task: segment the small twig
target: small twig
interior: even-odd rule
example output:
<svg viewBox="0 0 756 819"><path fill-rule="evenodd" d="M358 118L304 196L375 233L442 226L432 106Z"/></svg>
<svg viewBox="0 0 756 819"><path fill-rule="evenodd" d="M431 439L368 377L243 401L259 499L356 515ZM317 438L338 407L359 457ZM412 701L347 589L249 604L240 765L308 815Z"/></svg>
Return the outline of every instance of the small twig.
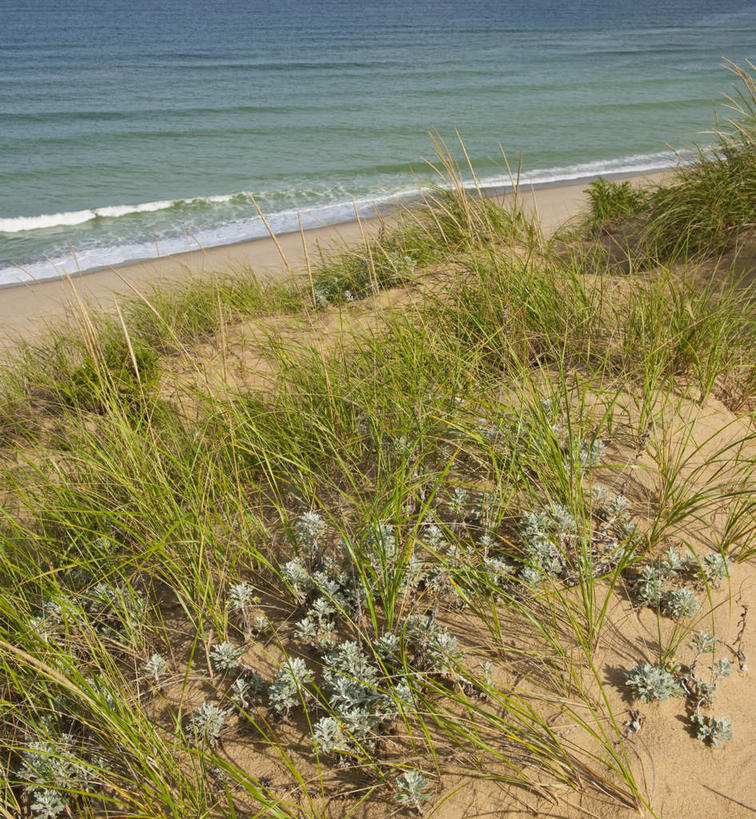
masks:
<svg viewBox="0 0 756 819"><path fill-rule="evenodd" d="M756 808L750 806L742 802L737 800L732 797L717 790L709 786L702 783L702 787L729 801L754 813L756 813Z"/></svg>
<svg viewBox="0 0 756 819"><path fill-rule="evenodd" d="M301 217L301 213L299 210L297 213L299 229L309 282L313 309L316 310L318 306L311 263Z"/></svg>
<svg viewBox="0 0 756 819"><path fill-rule="evenodd" d="M745 653L743 647L747 616L749 607L748 604L742 604L741 614L738 625L738 631L734 642L732 645L725 643L726 647L734 654L738 661L740 670L744 672L748 670Z"/></svg>

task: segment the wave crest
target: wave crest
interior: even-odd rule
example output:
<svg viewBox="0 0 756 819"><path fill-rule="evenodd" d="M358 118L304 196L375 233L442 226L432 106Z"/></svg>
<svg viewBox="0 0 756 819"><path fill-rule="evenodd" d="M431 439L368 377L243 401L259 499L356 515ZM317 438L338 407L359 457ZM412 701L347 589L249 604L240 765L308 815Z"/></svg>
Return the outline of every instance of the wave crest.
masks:
<svg viewBox="0 0 756 819"><path fill-rule="evenodd" d="M230 201L236 197L243 196L243 194L230 194L226 195L157 201L128 205L117 205L67 212L26 217L0 218L0 233L16 233L35 230L41 230L82 224L99 218L106 219L115 219L132 214L156 212L194 204L217 203Z"/></svg>

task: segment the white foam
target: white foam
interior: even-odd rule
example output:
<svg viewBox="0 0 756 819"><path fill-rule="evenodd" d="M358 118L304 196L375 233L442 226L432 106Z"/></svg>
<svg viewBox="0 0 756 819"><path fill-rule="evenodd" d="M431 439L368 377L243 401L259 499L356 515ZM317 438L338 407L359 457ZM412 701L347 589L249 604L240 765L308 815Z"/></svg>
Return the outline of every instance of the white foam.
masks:
<svg viewBox="0 0 756 819"><path fill-rule="evenodd" d="M0 219L0 232L14 233L60 226L68 226L80 224L96 218L96 214L92 209L51 214L43 214L38 216L26 217L4 218Z"/></svg>
<svg viewBox="0 0 756 819"><path fill-rule="evenodd" d="M82 224L97 218L117 218L131 214L156 212L182 205L201 202L220 203L229 201L239 194L228 194L213 196L148 202L136 204L107 206L83 210L26 217L0 218L0 232L9 233L17 233L21 232Z"/></svg>
<svg viewBox="0 0 756 819"><path fill-rule="evenodd" d="M134 213L155 212L173 207L178 202L166 200L144 203L137 205L109 206L95 209L94 214L99 217L112 218L116 218Z"/></svg>
<svg viewBox="0 0 756 819"><path fill-rule="evenodd" d="M530 184L547 184L574 181L606 174L626 174L650 172L675 166L684 157L671 151L636 155L610 160L596 161L553 168L535 169L523 173L520 181ZM510 176L485 177L481 182L482 187L511 187Z"/></svg>
<svg viewBox="0 0 756 819"><path fill-rule="evenodd" d="M133 214L156 212L188 204L207 203L216 204L228 202L247 193L243 191L229 194L156 201L136 204L117 205L67 212L25 217L0 218L0 232L12 233L79 225L97 218L117 218ZM537 184L568 181L603 173L625 173L640 172L663 168L675 164L677 157L672 151L638 155L614 160L591 162L560 167L530 170L524 173L520 181ZM358 207L366 201L385 204L395 199L399 200L418 193L417 189L406 189L389 194L358 200ZM485 187L509 186L510 180L508 176L485 177L480 183ZM352 207L352 199L331 203L340 207ZM468 182L467 187L473 187L473 182Z"/></svg>

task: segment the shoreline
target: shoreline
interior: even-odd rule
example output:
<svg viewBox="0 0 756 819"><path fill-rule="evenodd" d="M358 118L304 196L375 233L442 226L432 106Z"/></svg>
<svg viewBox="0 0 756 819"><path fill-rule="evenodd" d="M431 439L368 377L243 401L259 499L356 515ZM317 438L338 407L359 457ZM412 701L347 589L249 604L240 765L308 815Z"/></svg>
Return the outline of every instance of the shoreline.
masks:
<svg viewBox="0 0 756 819"><path fill-rule="evenodd" d="M135 259L114 265L89 268L72 275L29 282L8 283L0 286L0 324L4 340L28 334L62 317L76 304L83 302L95 308L108 309L108 302L154 284L174 284L185 278L222 273L233 273L248 267L262 277L305 272L305 258L302 246L302 234L295 232L276 234L276 241L269 236L149 258ZM546 235L579 213L586 201L585 187L600 176L617 180L630 179L634 184L654 186L674 172L674 168L652 172L610 173L554 182L521 185L519 194L526 207L536 212ZM305 229L303 233L310 256L351 246L362 241L364 235L374 231L400 209L394 209L369 218ZM508 200L514 195L511 185L486 191L487 196Z"/></svg>
<svg viewBox="0 0 756 819"><path fill-rule="evenodd" d="M134 204L105 206L24 217L0 218L0 237L7 228L12 241L15 234L73 225L75 238L45 252L40 247L33 258L27 254L23 262L10 256L0 263L0 290L23 283L33 284L73 276L198 250L226 246L268 237L270 228L249 210L243 219L227 214L228 221L185 228L181 213L176 213L167 225L164 210L184 203L230 201L242 197L248 205L249 194L241 193L199 196ZM299 231L303 224L305 230L371 218L378 212L389 214L420 202L433 186L429 180L423 183L417 178L411 187L398 185L392 194L384 189L341 200L296 205L262 206L262 212L277 236ZM579 165L527 170L520 178L520 190L527 190L587 183L601 176L610 179L648 175L680 165L680 158L667 151L660 165L661 153L649 164L635 164L636 156ZM81 247L75 236L78 227L102 216L115 218L142 213L139 233L108 237L104 235L90 247L83 237ZM470 193L477 189L484 197L495 198L513 190L511 175L500 173L467 180L465 185Z"/></svg>
<svg viewBox="0 0 756 819"><path fill-rule="evenodd" d="M0 291L25 286L35 286L70 278L77 279L95 273L154 262L160 263L164 260L248 244L262 240L271 239L269 235L257 236L167 253L163 255L147 256L137 256L111 264L94 265L72 272L66 271L60 275L0 283ZM601 177L610 180L619 180L663 176L674 171L674 167L670 166L666 168L631 171L613 171L555 180L529 182L524 180L518 188L524 193L554 188L570 187L589 184ZM380 218L387 219L404 207L409 207L421 201L421 193L415 196L386 205L385 211L377 216L368 216L360 218L363 225ZM481 185L482 192L488 198L505 197L513 193L513 187L510 183L501 185ZM308 235L321 229L338 228L358 222L354 217L304 228L304 233ZM298 230L287 230L275 233L277 239L292 234L300 235ZM19 270L25 271L24 265L16 265ZM378 204L373 204L374 210L378 211ZM276 214L266 215L266 219ZM469 187L471 193L476 189Z"/></svg>

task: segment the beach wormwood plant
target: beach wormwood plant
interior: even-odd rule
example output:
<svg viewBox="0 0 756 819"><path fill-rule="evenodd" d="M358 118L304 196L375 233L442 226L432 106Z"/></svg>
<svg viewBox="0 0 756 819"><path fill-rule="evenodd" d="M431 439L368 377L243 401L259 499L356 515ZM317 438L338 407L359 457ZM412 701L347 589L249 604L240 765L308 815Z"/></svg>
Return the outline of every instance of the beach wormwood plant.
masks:
<svg viewBox="0 0 756 819"><path fill-rule="evenodd" d="M215 668L219 671L225 672L234 670L240 667L240 659L244 652L244 647L236 648L229 642L223 642L213 646L210 652L210 657Z"/></svg>
<svg viewBox="0 0 756 819"><path fill-rule="evenodd" d="M144 672L154 680L155 684L159 683L161 677L168 673L168 662L163 656L158 653L153 653L143 666Z"/></svg>
<svg viewBox="0 0 756 819"><path fill-rule="evenodd" d="M671 696L678 696L683 694L683 689L673 674L660 665L652 665L648 663L638 663L627 674L626 685L634 689L634 696L645 703L655 700L665 701Z"/></svg>
<svg viewBox="0 0 756 819"><path fill-rule="evenodd" d="M52 819L67 811L68 804L64 797L60 792L50 789L42 789L33 792L33 800L30 807L32 812L37 819Z"/></svg>
<svg viewBox="0 0 756 819"><path fill-rule="evenodd" d="M313 580L309 573L299 558L295 558L283 565L282 570L284 577L291 586L296 598L302 603L305 599L314 586Z"/></svg>
<svg viewBox="0 0 756 819"><path fill-rule="evenodd" d="M661 612L665 615L677 620L693 616L700 608L700 602L692 590L685 588L671 589L663 592L660 598Z"/></svg>
<svg viewBox="0 0 756 819"><path fill-rule="evenodd" d="M337 719L330 717L323 717L314 725L313 732L313 741L316 748L321 754L346 754L350 752L351 748L351 739L345 732L343 723Z"/></svg>
<svg viewBox="0 0 756 819"><path fill-rule="evenodd" d="M729 741L733 738L731 721L724 717L719 718L708 716L704 716L697 712L692 716L691 720L693 724L697 729L697 738L704 742L719 748L723 747L723 741Z"/></svg>
<svg viewBox="0 0 756 819"><path fill-rule="evenodd" d="M419 812L422 810L422 804L431 798L430 794L424 792L428 785L428 780L416 769L411 769L397 777L396 784L400 790L395 797L396 801L402 804L413 808Z"/></svg>
<svg viewBox="0 0 756 819"><path fill-rule="evenodd" d="M559 544L574 534L576 527L574 517L563 507L554 504L548 512L528 512L523 517L521 538L527 559L527 564L520 573L527 582L535 582L543 576L555 576L561 574L565 566L564 549L560 549Z"/></svg>
<svg viewBox="0 0 756 819"><path fill-rule="evenodd" d="M255 598L254 588L249 584L245 580L231 586L228 594L229 606L232 610L241 612L247 606L253 603Z"/></svg>
<svg viewBox="0 0 756 819"><path fill-rule="evenodd" d="M255 671L250 670L237 678L232 685L229 694L229 698L235 705L241 709L247 709L251 702L260 700L266 692L266 685L264 680L260 674Z"/></svg>
<svg viewBox="0 0 756 819"><path fill-rule="evenodd" d="M69 800L67 792L80 792L86 790L92 778L92 770L73 755L74 737L69 734L61 734L56 741L46 738L28 743L21 753L22 761L17 772L17 778L24 790L31 798L31 811L37 819L46 819L59 816L68 810Z"/></svg>
<svg viewBox="0 0 756 819"><path fill-rule="evenodd" d="M344 753L375 749L382 725L392 722L399 712L396 702L380 689L380 672L356 642L347 641L325 656L326 667L323 672L323 688L335 716L322 718L315 727L314 738L320 752ZM399 681L394 686L395 695L407 706L411 705L411 691L406 683Z"/></svg>
<svg viewBox="0 0 756 819"><path fill-rule="evenodd" d="M225 725L225 720L229 712L212 703L205 702L193 712L190 723L190 734L197 743L206 743L212 747L218 744Z"/></svg>
<svg viewBox="0 0 756 819"><path fill-rule="evenodd" d="M648 606L654 608L659 606L663 592L664 592L667 578L658 568L652 565L645 565L642 570L636 582L635 593L635 598L639 604Z"/></svg>
<svg viewBox="0 0 756 819"><path fill-rule="evenodd" d="M639 604L660 610L662 614L676 620L691 617L700 609L700 602L693 591L684 587L676 587L672 585L673 580L696 564L680 554L679 550L670 547L662 559L655 563L644 566L635 581L634 588L635 599ZM720 571L726 572L726 564L715 560L710 569L706 568L708 564L704 564L704 572L706 579L712 579ZM712 578L706 572L712 571Z"/></svg>
<svg viewBox="0 0 756 819"><path fill-rule="evenodd" d="M602 440L597 440L591 441L581 441L579 456L580 463L583 468L589 468L598 466L604 458L606 451L606 447Z"/></svg>
<svg viewBox="0 0 756 819"><path fill-rule="evenodd" d="M231 586L228 593L228 604L229 610L240 615L244 631L251 632L255 630L254 622L250 623L250 609L258 600L253 587L244 580Z"/></svg>
<svg viewBox="0 0 756 819"><path fill-rule="evenodd" d="M691 646L695 649L697 653L715 653L718 640L715 636L703 631L697 631L692 637L691 642Z"/></svg>
<svg viewBox="0 0 756 819"><path fill-rule="evenodd" d="M296 540L299 547L310 553L316 549L319 541L326 529L326 524L322 517L316 512L305 512L295 523L293 529Z"/></svg>
<svg viewBox="0 0 756 819"><path fill-rule="evenodd" d="M271 709L278 714L282 715L287 713L294 707L299 704L304 694L303 687L314 679L312 673L301 658L289 658L281 667L276 674L269 688L268 696Z"/></svg>
<svg viewBox="0 0 756 819"><path fill-rule="evenodd" d="M730 567L730 561L728 557L718 552L710 552L704 557L702 569L705 580L709 582L715 582L728 576Z"/></svg>

